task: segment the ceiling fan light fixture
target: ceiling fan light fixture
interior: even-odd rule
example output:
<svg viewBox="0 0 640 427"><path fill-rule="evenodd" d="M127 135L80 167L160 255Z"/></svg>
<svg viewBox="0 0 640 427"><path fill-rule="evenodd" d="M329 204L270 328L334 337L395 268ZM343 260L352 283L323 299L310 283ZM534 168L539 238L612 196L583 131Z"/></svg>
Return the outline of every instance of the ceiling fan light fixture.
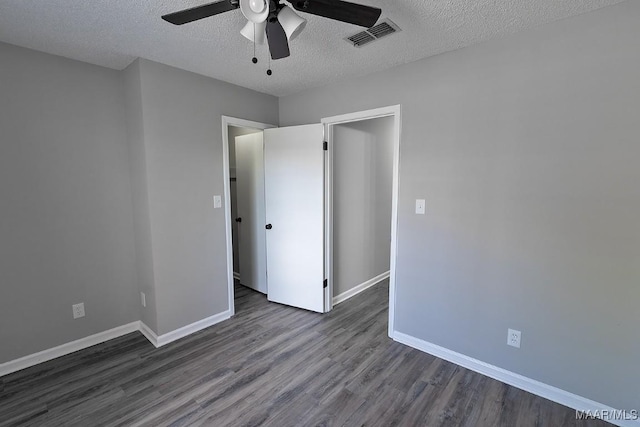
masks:
<svg viewBox="0 0 640 427"><path fill-rule="evenodd" d="M296 38L302 31L305 27L307 22L304 18L300 17L291 7L285 6L279 11L277 18L279 22L283 28L287 36L287 39L290 41Z"/></svg>
<svg viewBox="0 0 640 427"><path fill-rule="evenodd" d="M267 18L269 14L269 4L267 0L240 0L239 4L242 13L246 19L257 24L264 22Z"/></svg>
<svg viewBox="0 0 640 427"><path fill-rule="evenodd" d="M250 0L249 3L251 10L255 13L261 13L267 6L265 1L263 0Z"/></svg>
<svg viewBox="0 0 640 427"><path fill-rule="evenodd" d="M249 20L240 32L242 35L250 41L255 43L261 45L265 43L265 35L266 21L259 23L255 23Z"/></svg>

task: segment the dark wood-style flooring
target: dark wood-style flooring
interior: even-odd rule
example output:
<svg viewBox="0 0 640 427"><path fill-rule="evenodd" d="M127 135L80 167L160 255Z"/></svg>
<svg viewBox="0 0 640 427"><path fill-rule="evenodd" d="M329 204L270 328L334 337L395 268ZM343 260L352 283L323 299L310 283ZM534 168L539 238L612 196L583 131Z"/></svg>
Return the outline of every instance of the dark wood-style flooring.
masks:
<svg viewBox="0 0 640 427"><path fill-rule="evenodd" d="M381 284L337 306L330 314L322 315L267 302L264 296L240 286L236 290L236 317L157 350L138 332L0 378L0 425L63 426L258 426L516 426L603 426L608 424L598 421L575 421L575 411L392 341L387 336L388 284Z"/></svg>

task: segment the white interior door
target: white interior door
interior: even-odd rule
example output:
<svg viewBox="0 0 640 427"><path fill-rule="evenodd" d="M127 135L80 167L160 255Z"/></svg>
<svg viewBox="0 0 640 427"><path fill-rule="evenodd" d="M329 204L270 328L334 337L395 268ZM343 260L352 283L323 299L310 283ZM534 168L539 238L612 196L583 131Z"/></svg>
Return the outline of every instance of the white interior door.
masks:
<svg viewBox="0 0 640 427"><path fill-rule="evenodd" d="M262 293L267 293L266 239L265 220L265 192L264 169L264 148L262 132L235 137L236 169L237 209L239 256L240 283Z"/></svg>
<svg viewBox="0 0 640 427"><path fill-rule="evenodd" d="M324 173L323 126L318 124L264 130L266 233L268 288L268 300L318 312L324 312Z"/></svg>

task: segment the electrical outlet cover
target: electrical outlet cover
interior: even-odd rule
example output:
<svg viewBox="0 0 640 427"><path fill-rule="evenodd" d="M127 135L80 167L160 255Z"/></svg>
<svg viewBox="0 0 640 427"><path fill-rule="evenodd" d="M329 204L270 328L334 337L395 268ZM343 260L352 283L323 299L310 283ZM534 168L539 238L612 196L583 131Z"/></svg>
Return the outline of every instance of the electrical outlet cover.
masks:
<svg viewBox="0 0 640 427"><path fill-rule="evenodd" d="M521 342L521 331L516 330L512 329L508 329L508 334L507 343L508 345L516 348L520 348Z"/></svg>
<svg viewBox="0 0 640 427"><path fill-rule="evenodd" d="M72 306L73 314L73 318L75 319L80 318L85 316L85 310L84 303L77 303L79 304L75 304Z"/></svg>

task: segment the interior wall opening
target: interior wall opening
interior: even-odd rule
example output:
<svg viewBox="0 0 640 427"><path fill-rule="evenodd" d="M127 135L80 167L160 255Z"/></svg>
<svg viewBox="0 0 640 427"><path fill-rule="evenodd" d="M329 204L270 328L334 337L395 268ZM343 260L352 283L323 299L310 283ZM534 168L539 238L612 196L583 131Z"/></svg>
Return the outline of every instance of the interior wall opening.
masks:
<svg viewBox="0 0 640 427"><path fill-rule="evenodd" d="M266 266L264 266L264 238L263 234L264 214L264 182L263 171L261 167L263 152L262 136L263 130L249 127L229 125L228 130L230 197L232 243L233 253L233 277L235 286L242 286L266 294Z"/></svg>
<svg viewBox="0 0 640 427"><path fill-rule="evenodd" d="M332 303L338 304L377 284L387 282L389 277L391 254L391 239L394 139L394 116L387 116L333 125L332 133L333 167L333 288Z"/></svg>

